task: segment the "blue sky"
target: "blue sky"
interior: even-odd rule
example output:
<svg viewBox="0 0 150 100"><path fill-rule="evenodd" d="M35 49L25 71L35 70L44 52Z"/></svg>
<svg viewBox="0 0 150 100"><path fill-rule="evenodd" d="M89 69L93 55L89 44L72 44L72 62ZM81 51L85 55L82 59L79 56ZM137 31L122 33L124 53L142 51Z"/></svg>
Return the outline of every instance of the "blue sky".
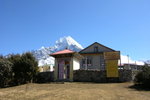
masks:
<svg viewBox="0 0 150 100"><path fill-rule="evenodd" d="M38 49L42 46L46 46L46 47L54 45L55 41L64 36L68 36L68 35L72 37L84 47L89 45L96 41L107 46L112 48L116 50L120 50L123 55L127 55L127 54L135 60L145 60L150 59L150 43L150 0L0 0L0 54L5 55L11 53L21 53L27 51Z"/></svg>

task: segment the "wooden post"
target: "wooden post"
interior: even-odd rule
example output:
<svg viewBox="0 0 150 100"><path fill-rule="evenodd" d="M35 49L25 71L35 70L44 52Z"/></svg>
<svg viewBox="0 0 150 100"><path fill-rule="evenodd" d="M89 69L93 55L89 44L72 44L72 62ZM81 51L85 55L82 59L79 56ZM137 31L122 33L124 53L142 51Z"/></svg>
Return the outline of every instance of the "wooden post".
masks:
<svg viewBox="0 0 150 100"><path fill-rule="evenodd" d="M56 57L55 59L55 63L54 76L54 81L57 81L58 77L58 62Z"/></svg>
<svg viewBox="0 0 150 100"><path fill-rule="evenodd" d="M69 76L70 81L73 81L73 58L72 56L70 63L70 78Z"/></svg>

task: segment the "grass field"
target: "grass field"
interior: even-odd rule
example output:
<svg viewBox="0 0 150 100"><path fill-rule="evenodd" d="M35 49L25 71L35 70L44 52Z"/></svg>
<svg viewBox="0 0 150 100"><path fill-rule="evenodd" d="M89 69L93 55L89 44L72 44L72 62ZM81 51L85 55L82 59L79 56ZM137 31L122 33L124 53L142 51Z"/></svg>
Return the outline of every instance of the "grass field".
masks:
<svg viewBox="0 0 150 100"><path fill-rule="evenodd" d="M129 86L134 85L131 83L111 83L103 84L85 83L67 83L61 84L56 83L53 83L49 84L27 84L19 86L7 88L0 89L0 100L150 100L150 91L138 91L134 89L129 88Z"/></svg>

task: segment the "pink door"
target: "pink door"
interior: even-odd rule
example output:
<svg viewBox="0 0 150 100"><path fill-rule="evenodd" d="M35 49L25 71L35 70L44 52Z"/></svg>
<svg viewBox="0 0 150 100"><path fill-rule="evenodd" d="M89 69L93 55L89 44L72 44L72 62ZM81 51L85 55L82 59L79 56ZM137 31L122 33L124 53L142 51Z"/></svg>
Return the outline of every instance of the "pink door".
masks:
<svg viewBox="0 0 150 100"><path fill-rule="evenodd" d="M58 69L59 71L58 72L60 81L62 79L64 79L64 63L65 65L64 61L60 61L59 64Z"/></svg>

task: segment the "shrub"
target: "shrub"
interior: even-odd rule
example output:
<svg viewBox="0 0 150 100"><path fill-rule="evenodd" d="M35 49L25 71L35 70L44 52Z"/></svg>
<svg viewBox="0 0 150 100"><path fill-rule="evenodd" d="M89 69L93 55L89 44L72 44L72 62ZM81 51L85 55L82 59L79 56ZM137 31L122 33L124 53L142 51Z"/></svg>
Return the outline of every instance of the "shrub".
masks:
<svg viewBox="0 0 150 100"><path fill-rule="evenodd" d="M8 58L13 64L12 70L14 74L14 81L15 85L22 84L29 82L31 82L35 77L38 71L38 64L35 58L32 54L27 52L21 55L16 54L18 55L12 55Z"/></svg>
<svg viewBox="0 0 150 100"><path fill-rule="evenodd" d="M12 77L12 66L13 64L9 61L5 59L0 59L0 87L4 87L8 86L11 81Z"/></svg>
<svg viewBox="0 0 150 100"><path fill-rule="evenodd" d="M139 84L145 87L146 87L150 88L150 67L146 66L145 66L142 71L138 73L135 77L135 84Z"/></svg>

